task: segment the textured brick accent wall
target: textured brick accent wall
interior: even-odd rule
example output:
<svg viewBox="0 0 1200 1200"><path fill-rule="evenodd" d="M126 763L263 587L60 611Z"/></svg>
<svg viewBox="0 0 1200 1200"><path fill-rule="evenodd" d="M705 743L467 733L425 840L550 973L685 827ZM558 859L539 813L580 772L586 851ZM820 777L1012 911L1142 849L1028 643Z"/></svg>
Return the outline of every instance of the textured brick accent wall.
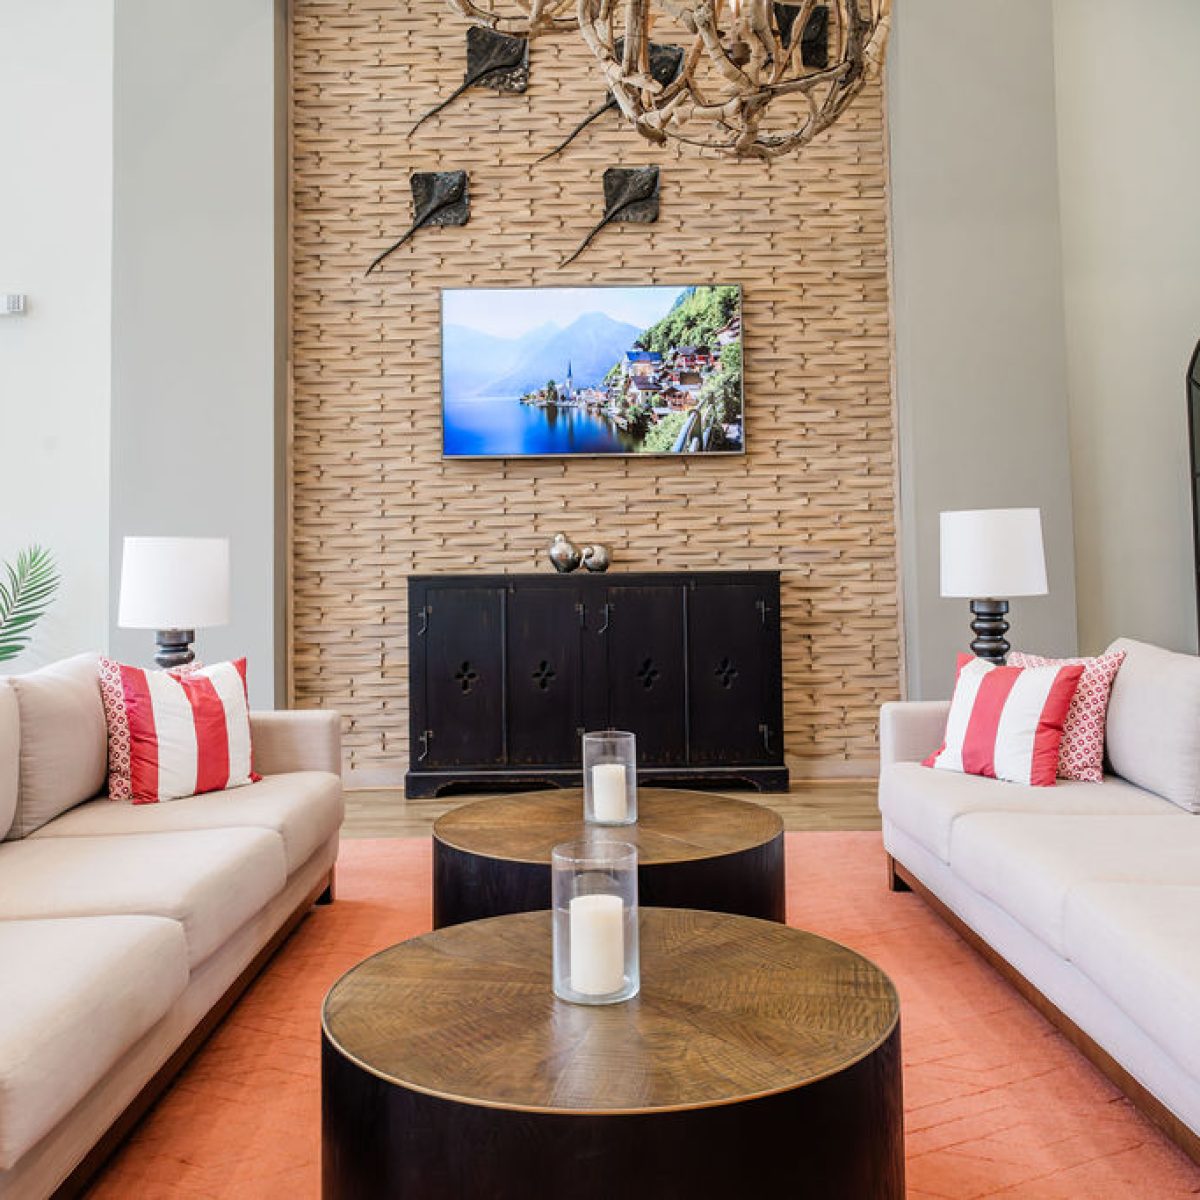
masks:
<svg viewBox="0 0 1200 1200"><path fill-rule="evenodd" d="M347 764L362 781L397 782L407 764L406 574L420 571L549 570L543 552L554 532L613 545L617 569L751 567L783 570L786 746L794 767L808 774L844 774L873 765L878 704L898 694L900 676L888 257L886 144L881 87L873 85L839 124L799 154L767 164L718 159L684 147L652 148L609 113L561 156L539 166L534 160L604 97L597 72L575 33L539 40L532 48L531 87L522 97L475 90L408 138L412 121L463 78L466 26L435 0L408 5L372 0L295 0L293 7L293 284L291 690L296 705L336 707L345 714ZM444 286L742 283L748 454L738 458L443 461L440 454L439 289ZM363 270L411 222L410 171L468 168L473 209L468 226L423 231L368 280ZM662 167L662 211L658 224L610 227L569 269L556 269L602 212L601 176L606 166L652 164Z"/></svg>

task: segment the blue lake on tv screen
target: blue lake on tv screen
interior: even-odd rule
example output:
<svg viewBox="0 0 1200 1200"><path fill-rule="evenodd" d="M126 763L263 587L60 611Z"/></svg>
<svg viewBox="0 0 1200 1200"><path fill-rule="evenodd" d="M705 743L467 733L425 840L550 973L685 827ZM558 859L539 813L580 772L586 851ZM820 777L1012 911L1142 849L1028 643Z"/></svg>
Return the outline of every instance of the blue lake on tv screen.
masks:
<svg viewBox="0 0 1200 1200"><path fill-rule="evenodd" d="M606 418L589 411L534 407L522 404L516 396L504 398L474 398L447 400L444 411L444 452L448 455L546 455L619 453L636 451L636 441L622 432Z"/></svg>

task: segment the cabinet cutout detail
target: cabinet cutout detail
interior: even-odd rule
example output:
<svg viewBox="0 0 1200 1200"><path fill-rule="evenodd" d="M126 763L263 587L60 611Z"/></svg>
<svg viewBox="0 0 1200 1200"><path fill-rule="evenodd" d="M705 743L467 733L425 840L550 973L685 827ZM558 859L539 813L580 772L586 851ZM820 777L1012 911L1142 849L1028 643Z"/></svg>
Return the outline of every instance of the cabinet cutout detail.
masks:
<svg viewBox="0 0 1200 1200"><path fill-rule="evenodd" d="M645 658L636 674L644 689L650 690L658 679L661 673L650 658Z"/></svg>

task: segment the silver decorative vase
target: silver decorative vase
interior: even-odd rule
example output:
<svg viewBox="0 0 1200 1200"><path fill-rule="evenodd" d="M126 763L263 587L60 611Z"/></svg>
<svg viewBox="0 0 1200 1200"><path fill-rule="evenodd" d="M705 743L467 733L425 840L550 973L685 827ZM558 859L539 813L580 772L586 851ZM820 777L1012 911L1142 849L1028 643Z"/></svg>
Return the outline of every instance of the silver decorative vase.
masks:
<svg viewBox="0 0 1200 1200"><path fill-rule="evenodd" d="M559 573L568 573L578 568L582 558L581 551L560 532L554 538L548 552L550 560Z"/></svg>
<svg viewBox="0 0 1200 1200"><path fill-rule="evenodd" d="M599 543L585 547L582 552L583 565L588 571L600 573L608 570L611 564L611 552L608 547Z"/></svg>

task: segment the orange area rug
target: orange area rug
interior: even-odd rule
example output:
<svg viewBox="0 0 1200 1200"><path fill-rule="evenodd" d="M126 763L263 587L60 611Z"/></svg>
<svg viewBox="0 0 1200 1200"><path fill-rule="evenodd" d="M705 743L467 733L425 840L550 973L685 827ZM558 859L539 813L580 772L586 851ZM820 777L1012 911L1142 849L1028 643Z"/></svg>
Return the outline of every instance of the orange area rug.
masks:
<svg viewBox="0 0 1200 1200"><path fill-rule="evenodd" d="M1200 1194L1200 1170L1155 1131L1081 1056L914 896L887 892L880 835L876 833L787 834L789 922L850 945L878 963L895 980L902 1002L909 1196L915 1200L1019 1197L1025 1200L1166 1200ZM97 1200L185 1197L218 1200L307 1200L319 1194L319 1011L323 995L341 973L382 947L429 930L431 855L428 840L356 840L342 844L336 904L312 913L117 1156L90 1194Z"/></svg>

